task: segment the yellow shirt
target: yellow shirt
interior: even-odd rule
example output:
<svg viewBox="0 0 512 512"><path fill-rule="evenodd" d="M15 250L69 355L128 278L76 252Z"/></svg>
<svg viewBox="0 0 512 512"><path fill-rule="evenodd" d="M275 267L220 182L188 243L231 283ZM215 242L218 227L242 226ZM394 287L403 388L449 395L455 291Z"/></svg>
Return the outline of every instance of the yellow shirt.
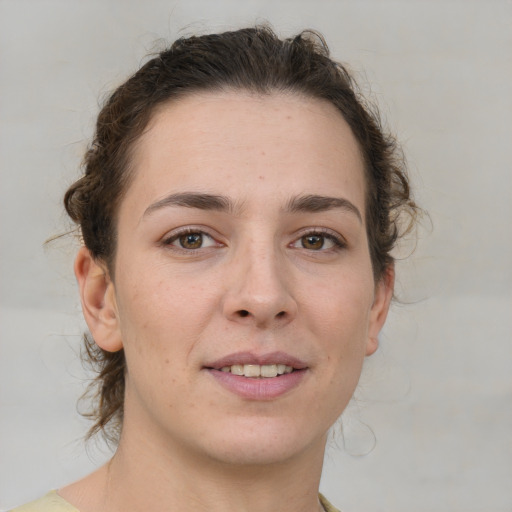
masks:
<svg viewBox="0 0 512 512"><path fill-rule="evenodd" d="M51 491L43 497L31 502L11 510L11 512L79 512L75 507L58 495L56 491ZM336 508L332 506L322 494L319 494L319 499L325 511L326 512L340 512Z"/></svg>
<svg viewBox="0 0 512 512"><path fill-rule="evenodd" d="M79 512L77 509L57 494L57 491L53 490L44 496L36 500L11 510L11 512Z"/></svg>

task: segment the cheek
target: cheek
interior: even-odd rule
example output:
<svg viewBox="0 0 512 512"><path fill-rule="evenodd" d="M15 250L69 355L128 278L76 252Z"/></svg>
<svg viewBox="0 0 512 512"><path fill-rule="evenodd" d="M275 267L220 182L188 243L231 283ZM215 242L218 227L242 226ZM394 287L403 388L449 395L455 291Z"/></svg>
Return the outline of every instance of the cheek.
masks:
<svg viewBox="0 0 512 512"><path fill-rule="evenodd" d="M125 270L126 277L118 288L117 300L123 343L128 357L135 356L152 365L148 371L161 371L163 361L169 360L168 366L186 365L189 353L198 337L208 323L214 309L215 299L212 295L212 290L205 286L203 280L189 279L183 275L175 276L165 272L161 266L150 268L145 267L143 273L149 277L140 279L141 272Z"/></svg>
<svg viewBox="0 0 512 512"><path fill-rule="evenodd" d="M369 323L369 317L373 299L373 282L364 277L359 278L352 275L333 280L321 287L311 287L309 293L304 297L304 301L308 304L307 309L311 310L310 319L315 325L315 329L322 334L322 338L329 339L333 342L337 340L343 341L343 345L358 345L367 334Z"/></svg>
<svg viewBox="0 0 512 512"><path fill-rule="evenodd" d="M321 371L316 377L323 382L322 386L326 389L325 403L333 421L339 416L350 399L359 381L366 350L370 312L373 299L373 281L361 275L357 278L352 274L308 295L308 301L310 313L308 330L317 335L317 342L322 349L319 364Z"/></svg>
<svg viewBox="0 0 512 512"><path fill-rule="evenodd" d="M165 264L156 264L150 265L141 262L137 266L125 267L124 278L118 288L118 305L123 319L131 323L133 328L155 328L161 325L174 324L174 328L179 327L180 322L172 322L176 318L181 319L183 315L190 316L201 312L201 303L208 294L203 281L189 277L182 272L178 273L170 271Z"/></svg>

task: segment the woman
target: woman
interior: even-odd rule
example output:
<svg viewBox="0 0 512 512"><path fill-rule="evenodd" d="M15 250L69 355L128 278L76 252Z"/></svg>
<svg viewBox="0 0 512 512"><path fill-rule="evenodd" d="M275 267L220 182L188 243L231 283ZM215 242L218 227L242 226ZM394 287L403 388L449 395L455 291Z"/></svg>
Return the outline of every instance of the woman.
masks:
<svg viewBox="0 0 512 512"><path fill-rule="evenodd" d="M99 114L95 138L84 159L85 174L66 192L65 205L70 217L78 224L83 242L74 264L84 313L92 338L85 340L89 356L98 366L97 402L91 434L101 431L119 446L110 462L89 476L18 510L99 512L162 510L335 511L318 492L327 433L350 399L358 381L364 357L375 352L393 293L394 271L391 251L399 235L398 214L415 211L405 173L392 139L383 133L377 117L364 107L345 68L331 60L321 37L307 31L283 42L269 28L259 27L232 32L181 39L146 64L114 93Z"/></svg>

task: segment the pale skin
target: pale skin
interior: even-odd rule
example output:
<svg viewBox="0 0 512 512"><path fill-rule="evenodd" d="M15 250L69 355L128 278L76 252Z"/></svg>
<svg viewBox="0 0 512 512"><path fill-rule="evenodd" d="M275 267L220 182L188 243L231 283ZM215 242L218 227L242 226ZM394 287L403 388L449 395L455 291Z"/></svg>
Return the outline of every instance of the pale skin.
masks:
<svg viewBox="0 0 512 512"><path fill-rule="evenodd" d="M393 289L393 268L389 268L378 281L374 281L366 231L364 169L358 146L346 122L335 108L327 102L281 93L259 96L243 92L215 92L190 95L161 107L134 149L134 177L120 206L114 278L101 261L95 261L83 247L74 262L84 314L95 341L107 351L124 349L127 361L125 415L119 448L110 463L84 479L58 491L82 512L174 510L267 512L271 510L306 512L319 511L318 493L327 433L350 399L357 384L364 358L377 350L377 338L387 316ZM241 396L221 383L214 362L241 351L257 358L270 354L286 354L301 361L300 379L286 391L267 398Z"/></svg>

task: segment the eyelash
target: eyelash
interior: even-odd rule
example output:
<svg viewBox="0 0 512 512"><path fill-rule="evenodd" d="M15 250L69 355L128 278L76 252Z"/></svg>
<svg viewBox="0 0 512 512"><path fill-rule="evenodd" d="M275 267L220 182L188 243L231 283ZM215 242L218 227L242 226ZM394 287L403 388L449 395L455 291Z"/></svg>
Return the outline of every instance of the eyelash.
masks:
<svg viewBox="0 0 512 512"><path fill-rule="evenodd" d="M289 244L289 247L306 250L313 253L318 252L331 252L347 248L346 242L342 236L335 232L325 228L323 229L314 228L308 229L306 228L294 241ZM162 240L162 245L173 248L174 250L189 253L216 246L221 248L224 244L216 240L214 237L201 228L187 227L176 232L167 237ZM188 235L201 235L201 246L196 248L187 248L173 244L181 238ZM309 249L303 246L296 247L295 244L302 243L306 237L322 237L322 246L318 249ZM326 240L332 242L333 246L326 249L323 247ZM204 248L204 242L205 238L213 242Z"/></svg>
<svg viewBox="0 0 512 512"><path fill-rule="evenodd" d="M211 235L201 228L187 227L176 232L167 237L162 240L162 245L168 247L172 247L174 250L186 252L188 253L215 246L220 246L224 245L219 242ZM177 241L182 237L186 236L189 235L201 235L201 247L195 248L186 248L178 245L174 246L173 243ZM211 245L207 247L203 247L204 239L206 238L212 241Z"/></svg>
<svg viewBox="0 0 512 512"><path fill-rule="evenodd" d="M307 237L322 237L324 241L323 244L325 244L325 239L333 243L333 247L328 248L326 249L322 247L316 250L312 249L308 249L305 247L296 247L298 248L313 252L320 252L335 251L347 248L347 244L345 240L342 236L337 233L326 228L312 228L310 229L306 228L303 232L295 241L290 244L293 247L295 243L300 243Z"/></svg>

